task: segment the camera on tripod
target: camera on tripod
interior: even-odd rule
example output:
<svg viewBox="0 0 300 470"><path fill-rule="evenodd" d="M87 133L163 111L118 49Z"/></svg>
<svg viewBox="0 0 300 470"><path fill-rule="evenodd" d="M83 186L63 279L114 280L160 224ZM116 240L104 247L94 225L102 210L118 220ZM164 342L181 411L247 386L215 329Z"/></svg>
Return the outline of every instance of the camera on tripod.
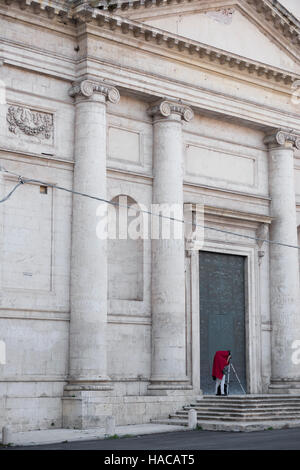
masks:
<svg viewBox="0 0 300 470"><path fill-rule="evenodd" d="M227 350L228 351L217 351L215 355L213 368L219 372L215 373L213 369L213 375L214 380L217 378L214 375L218 373L218 381L220 382L216 389L216 395L225 396L229 396L230 376L231 368L244 394L247 394L238 376L232 361L231 351ZM223 374L223 380L220 379Z"/></svg>

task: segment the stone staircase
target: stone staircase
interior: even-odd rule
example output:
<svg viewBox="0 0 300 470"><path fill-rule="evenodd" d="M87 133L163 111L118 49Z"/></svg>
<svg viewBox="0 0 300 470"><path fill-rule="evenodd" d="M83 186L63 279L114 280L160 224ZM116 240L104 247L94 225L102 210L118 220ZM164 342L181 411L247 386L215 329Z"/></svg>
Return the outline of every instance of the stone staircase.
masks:
<svg viewBox="0 0 300 470"><path fill-rule="evenodd" d="M205 395L194 403L184 407L179 411L165 419L154 420L153 422L164 424L188 426L188 411L194 408L197 412L197 421L198 427L207 430L234 431L251 431L269 429L278 429L294 427L300 427L300 395L281 395L234 395L226 397Z"/></svg>

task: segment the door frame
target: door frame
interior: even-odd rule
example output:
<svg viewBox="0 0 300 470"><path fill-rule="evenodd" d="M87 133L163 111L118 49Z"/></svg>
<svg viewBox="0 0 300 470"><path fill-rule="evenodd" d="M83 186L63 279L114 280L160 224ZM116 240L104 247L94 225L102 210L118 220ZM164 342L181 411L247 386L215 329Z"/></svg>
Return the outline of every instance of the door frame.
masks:
<svg viewBox="0 0 300 470"><path fill-rule="evenodd" d="M260 326L261 322L260 309L258 303L259 297L258 292L258 264L256 247L252 245L248 244L223 243L210 241L205 241L201 250L190 250L190 300L191 322L191 349L190 353L191 361L191 371L193 387L201 393L200 386L200 305L199 272L199 251L205 251L215 253L236 255L245 257L245 337L246 371L247 393L259 393L261 386L261 331Z"/></svg>

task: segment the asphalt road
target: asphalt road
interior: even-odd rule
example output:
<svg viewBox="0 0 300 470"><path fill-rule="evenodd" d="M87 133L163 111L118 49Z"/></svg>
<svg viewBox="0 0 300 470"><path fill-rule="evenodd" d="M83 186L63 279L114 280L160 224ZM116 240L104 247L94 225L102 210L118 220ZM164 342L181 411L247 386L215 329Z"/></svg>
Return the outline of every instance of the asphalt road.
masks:
<svg viewBox="0 0 300 470"><path fill-rule="evenodd" d="M22 450L130 450L233 450L300 450L300 428L293 429L272 430L253 432L229 432L197 431L182 431L123 438L75 442L36 446L18 447L12 447L7 449Z"/></svg>

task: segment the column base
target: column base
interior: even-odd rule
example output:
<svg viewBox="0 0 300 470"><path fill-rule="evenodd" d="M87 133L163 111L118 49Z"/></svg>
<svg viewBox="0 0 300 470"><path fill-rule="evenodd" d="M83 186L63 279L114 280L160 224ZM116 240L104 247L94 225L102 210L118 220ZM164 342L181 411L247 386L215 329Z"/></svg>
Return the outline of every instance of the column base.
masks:
<svg viewBox="0 0 300 470"><path fill-rule="evenodd" d="M186 377L182 379L172 379L154 378L150 380L150 384L148 387L148 391L150 395L159 395L163 396L178 395L183 395L185 390L189 394L191 389L193 391L193 387L190 383L190 379Z"/></svg>
<svg viewBox="0 0 300 470"><path fill-rule="evenodd" d="M83 390L78 391L73 389L66 390L62 399L62 414L63 428L72 429L84 429L104 427L106 418L106 417L112 413L107 412L105 404L111 395L112 386L110 388Z"/></svg>
<svg viewBox="0 0 300 470"><path fill-rule="evenodd" d="M271 382L269 386L269 392L273 394L285 394L300 395L300 381L296 380L271 380Z"/></svg>
<svg viewBox="0 0 300 470"><path fill-rule="evenodd" d="M113 386L108 376L104 376L100 378L98 377L68 377L68 384L64 388L64 392L89 391L108 391L113 390Z"/></svg>
<svg viewBox="0 0 300 470"><path fill-rule="evenodd" d="M65 386L64 389L65 392L69 392L90 391L109 391L113 390L113 386L109 384L99 383L100 384L91 383L93 384L87 383L73 383Z"/></svg>

